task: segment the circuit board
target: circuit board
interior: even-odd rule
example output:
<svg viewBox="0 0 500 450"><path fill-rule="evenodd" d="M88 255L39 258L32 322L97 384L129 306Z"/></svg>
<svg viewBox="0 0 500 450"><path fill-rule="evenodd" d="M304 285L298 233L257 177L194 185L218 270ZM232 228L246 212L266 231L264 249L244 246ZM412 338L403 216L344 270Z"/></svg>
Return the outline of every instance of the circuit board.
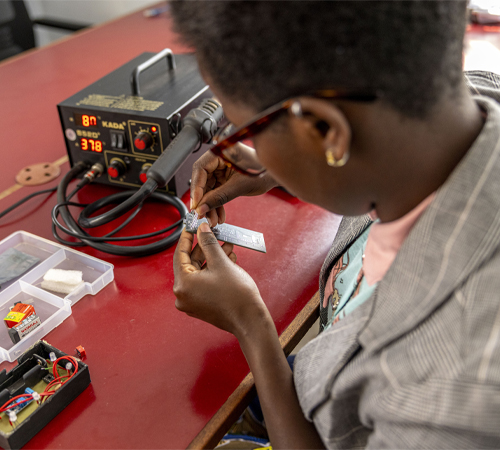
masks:
<svg viewBox="0 0 500 450"><path fill-rule="evenodd" d="M37 341L34 345L17 358L17 365L8 372L5 368L0 373L0 447L7 449L20 449L57 415L63 411L91 382L88 366L82 361L57 349L44 341Z"/></svg>
<svg viewBox="0 0 500 450"><path fill-rule="evenodd" d="M263 234L262 233L250 230L224 223L225 224L219 224L212 228L212 231L218 240L264 253L266 253L266 248ZM197 232L199 225L204 222L207 223L207 219L199 219L198 214L194 211L187 214L184 220L187 231L193 234Z"/></svg>
<svg viewBox="0 0 500 450"><path fill-rule="evenodd" d="M17 417L15 424L9 423L9 418L5 412L0 412L0 432L6 434L10 433L31 416L40 406L37 402L32 400L27 402L22 402L20 398L17 405L11 408L16 413ZM41 380L29 390L37 392L40 394L44 392L48 385L46 377ZM53 381L52 370L52 363L48 362L46 370L48 375ZM61 376L66 375L66 371L59 367L57 367L57 373Z"/></svg>

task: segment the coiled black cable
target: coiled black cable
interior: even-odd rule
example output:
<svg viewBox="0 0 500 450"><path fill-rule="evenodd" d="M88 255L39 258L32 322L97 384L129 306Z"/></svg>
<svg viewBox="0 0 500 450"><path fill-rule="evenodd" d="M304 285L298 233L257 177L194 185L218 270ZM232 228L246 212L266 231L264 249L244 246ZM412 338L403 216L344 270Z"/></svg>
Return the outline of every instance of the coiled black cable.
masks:
<svg viewBox="0 0 500 450"><path fill-rule="evenodd" d="M138 191L136 191L131 194L127 191L128 195L123 197L125 200L112 210L105 213L97 217L90 217L91 213L96 211L96 209L89 210L88 208L94 204L90 205L82 211L78 220L79 225L86 228L91 228L103 225L112 221L120 217L127 212L144 201L146 198L151 197L156 198L153 194L158 185L154 180L148 179L141 187ZM106 205L111 203L109 201Z"/></svg>
<svg viewBox="0 0 500 450"><path fill-rule="evenodd" d="M156 192L151 193L149 197L173 206L179 211L181 219L165 229L143 235L117 238L110 236L118 231L117 229L102 237L93 237L81 228L72 216L68 208L69 205L85 206L85 211L89 215L107 205L120 203L134 196L135 191L127 191L116 193L98 200L90 205L85 205L68 202L78 189L74 191L67 197L66 192L70 182L88 167L85 163L79 162L64 176L58 187L57 194L57 204L52 211L53 229L54 236L58 241L71 246L82 246L87 245L103 252L120 256L145 256L160 252L176 243L179 238L183 228L183 219L188 212L183 202L177 197ZM175 228L174 232L159 241L147 245L125 246L114 245L107 242L135 240L153 237L169 231ZM76 243L62 240L57 234L57 228L71 236L78 238L81 242ZM66 224L65 228L57 219L59 213ZM133 219L129 217L125 223L129 223ZM119 229L123 228L126 224L121 224ZM84 183L80 183L79 188L83 187ZM140 201L138 207L143 207Z"/></svg>

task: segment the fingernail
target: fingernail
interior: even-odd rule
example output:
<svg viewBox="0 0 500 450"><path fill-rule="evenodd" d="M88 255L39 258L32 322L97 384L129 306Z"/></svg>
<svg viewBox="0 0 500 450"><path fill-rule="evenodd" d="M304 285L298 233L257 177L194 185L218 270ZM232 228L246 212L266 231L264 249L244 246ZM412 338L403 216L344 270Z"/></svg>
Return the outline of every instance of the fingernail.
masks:
<svg viewBox="0 0 500 450"><path fill-rule="evenodd" d="M190 211L193 209L193 200L194 199L190 198L190 209L189 207Z"/></svg>
<svg viewBox="0 0 500 450"><path fill-rule="evenodd" d="M200 231L203 232L211 232L211 230L208 224L204 222L202 222L199 227Z"/></svg>
<svg viewBox="0 0 500 450"><path fill-rule="evenodd" d="M209 210L210 209L208 205L207 204L203 204L198 208L197 209L198 214L201 216L205 215Z"/></svg>

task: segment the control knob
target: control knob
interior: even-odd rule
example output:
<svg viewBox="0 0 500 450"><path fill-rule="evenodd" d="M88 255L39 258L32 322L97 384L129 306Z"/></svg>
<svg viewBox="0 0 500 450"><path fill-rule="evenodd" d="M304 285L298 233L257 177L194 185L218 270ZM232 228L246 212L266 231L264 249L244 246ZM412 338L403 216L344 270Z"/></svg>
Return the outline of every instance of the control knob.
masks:
<svg viewBox="0 0 500 450"><path fill-rule="evenodd" d="M144 184L147 180L147 172L152 165L153 164L144 164L141 169L140 176L139 174L140 181Z"/></svg>
<svg viewBox="0 0 500 450"><path fill-rule="evenodd" d="M149 133L142 131L140 132L139 132L135 138L134 143L135 147L139 150L145 150L153 146L153 137Z"/></svg>
<svg viewBox="0 0 500 450"><path fill-rule="evenodd" d="M126 164L121 160L116 158L111 160L110 164L107 169L107 171L108 175L112 178L118 178L124 174L127 168Z"/></svg>

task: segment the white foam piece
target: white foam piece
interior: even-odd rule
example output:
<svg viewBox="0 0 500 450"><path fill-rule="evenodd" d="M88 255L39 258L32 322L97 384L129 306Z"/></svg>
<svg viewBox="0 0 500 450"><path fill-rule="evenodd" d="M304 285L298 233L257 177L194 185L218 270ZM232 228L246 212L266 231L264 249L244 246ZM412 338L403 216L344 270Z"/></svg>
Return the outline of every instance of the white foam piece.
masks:
<svg viewBox="0 0 500 450"><path fill-rule="evenodd" d="M45 274L43 278L44 281L62 283L69 285L77 285L83 281L82 276L83 275L81 271L71 270L53 269L49 269Z"/></svg>
<svg viewBox="0 0 500 450"><path fill-rule="evenodd" d="M84 284L83 282L76 284L69 284L60 282L43 280L41 284L42 289L50 290L50 291L67 294L71 293L74 290L78 288Z"/></svg>

